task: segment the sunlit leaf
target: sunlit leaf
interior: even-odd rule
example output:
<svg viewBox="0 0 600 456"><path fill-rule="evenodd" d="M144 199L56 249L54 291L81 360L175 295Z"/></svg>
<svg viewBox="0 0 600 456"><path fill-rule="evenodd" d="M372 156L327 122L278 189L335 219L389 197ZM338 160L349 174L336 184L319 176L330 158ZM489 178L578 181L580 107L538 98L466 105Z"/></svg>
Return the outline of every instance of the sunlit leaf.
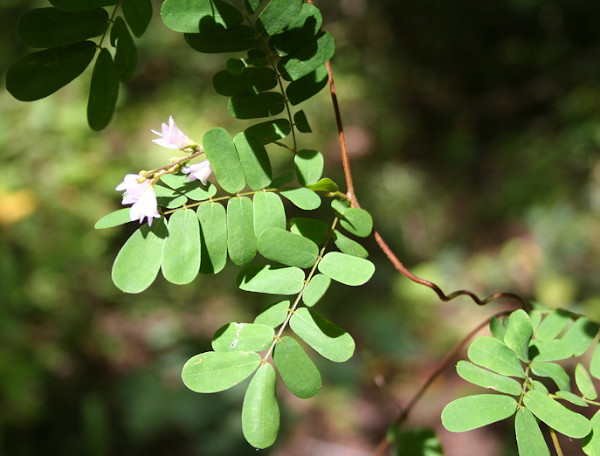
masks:
<svg viewBox="0 0 600 456"><path fill-rule="evenodd" d="M303 45L292 54L282 58L278 65L278 69L286 80L293 81L298 80L316 70L330 59L333 55L335 51L335 46L333 38L328 32L321 32L313 39Z"/></svg>
<svg viewBox="0 0 600 456"><path fill-rule="evenodd" d="M288 190L282 190L280 193L297 207L304 210L313 210L317 208L321 205L321 199L318 194L317 194L311 190L304 187L301 187Z"/></svg>
<svg viewBox="0 0 600 456"><path fill-rule="evenodd" d="M183 206L188 200L187 196L178 191L168 187L164 186L160 184L154 186L156 196L157 200L158 206L169 209L174 209Z"/></svg>
<svg viewBox="0 0 600 456"><path fill-rule="evenodd" d="M473 384L496 391L513 395L518 396L521 394L521 384L512 378L504 376L477 366L467 361L462 360L457 363L457 372L459 376Z"/></svg>
<svg viewBox="0 0 600 456"><path fill-rule="evenodd" d="M492 336L500 340L500 341L504 341L504 336L506 332L507 326L507 319L501 319L497 317L493 317L490 321L489 325Z"/></svg>
<svg viewBox="0 0 600 456"><path fill-rule="evenodd" d="M558 390L555 394L558 398L563 399L575 405L582 407L588 407L588 405L585 400L575 394L568 391L562 391Z"/></svg>
<svg viewBox="0 0 600 456"><path fill-rule="evenodd" d="M120 4L126 21L135 36L140 37L145 31L151 20L153 11L151 1L149 0L125 0Z"/></svg>
<svg viewBox="0 0 600 456"><path fill-rule="evenodd" d="M525 378L525 373L521 363L514 352L496 338L485 336L475 339L468 349L468 357L473 363L491 370L502 375Z"/></svg>
<svg viewBox="0 0 600 456"><path fill-rule="evenodd" d="M328 192L333 193L339 191L339 187L334 181L329 178L323 178L314 184L309 184L305 186L313 191L324 192Z"/></svg>
<svg viewBox="0 0 600 456"><path fill-rule="evenodd" d="M556 338L571 320L570 316L567 312L560 310L555 310L545 316L545 317L535 331L535 339L542 341L548 340Z"/></svg>
<svg viewBox="0 0 600 456"><path fill-rule="evenodd" d="M280 56L284 56L294 52L307 42L312 40L319 32L322 24L322 16L318 8L312 4L304 3L299 13L294 16L288 25L285 31L271 37L269 41L269 46Z"/></svg>
<svg viewBox="0 0 600 456"><path fill-rule="evenodd" d="M201 243L199 222L195 211L189 210L181 210L172 214L169 219L167 224L169 235L164 244L161 265L163 276L170 282L176 284L186 284L191 282L198 274L201 261Z"/></svg>
<svg viewBox="0 0 600 456"><path fill-rule="evenodd" d="M273 359L279 373L282 379L290 391L299 398L308 398L312 397L318 393L322 386L322 381L320 373L318 369L299 343L293 338L285 335L276 345L274 350Z"/></svg>
<svg viewBox="0 0 600 456"><path fill-rule="evenodd" d="M286 119L277 119L257 124L247 128L245 132L247 136L255 138L265 144L283 139L291 133L291 127L289 121Z"/></svg>
<svg viewBox="0 0 600 456"><path fill-rule="evenodd" d="M112 269L112 278L115 285L121 290L127 293L138 293L149 287L155 279L160 268L163 245L167 236L167 231L162 218L154 221L151 227L144 224L131 235L120 250L115 259Z"/></svg>
<svg viewBox="0 0 600 456"><path fill-rule="evenodd" d="M236 8L225 1L219 0L165 0L161 7L161 16L165 26L176 32L187 33L198 33L201 19L209 17L217 24L225 28L232 28L242 23L243 18L241 12Z"/></svg>
<svg viewBox="0 0 600 456"><path fill-rule="evenodd" d="M243 132L236 135L233 140L248 186L253 190L258 190L266 187L271 183L272 173L271 164L263 143L257 139Z"/></svg>
<svg viewBox="0 0 600 456"><path fill-rule="evenodd" d="M485 394L481 395L473 395L460 398L448 404L443 410L441 416L443 426L448 430L452 432L463 432L482 427L507 418L513 415L517 408L517 402L513 397L505 395L491 394Z"/></svg>
<svg viewBox="0 0 600 456"><path fill-rule="evenodd" d="M554 363L534 361L531 365L532 372L536 375L542 377L547 377L552 379L560 390L569 391L571 390L570 385L570 378L562 366Z"/></svg>
<svg viewBox="0 0 600 456"><path fill-rule="evenodd" d="M306 287L303 293L302 298L304 304L310 307L316 304L322 297L326 292L331 282L330 278L322 274L315 274L312 278Z"/></svg>
<svg viewBox="0 0 600 456"><path fill-rule="evenodd" d="M566 332L561 339L564 342L568 343L572 348L572 352L574 356L581 356L589 347L598 332L598 325L583 317L579 317Z"/></svg>
<svg viewBox="0 0 600 456"><path fill-rule="evenodd" d="M290 295L299 293L304 288L304 283L305 275L301 268L291 267L276 268L269 265L264 266L253 266L247 267L240 272L237 278L237 283L240 289L253 292L272 294Z"/></svg>
<svg viewBox="0 0 600 456"><path fill-rule="evenodd" d="M371 215L365 209L352 208L348 208L341 214L340 225L346 230L352 234L361 237L369 236L372 230L373 222Z"/></svg>
<svg viewBox="0 0 600 456"><path fill-rule="evenodd" d="M238 323L229 323L218 330L214 335L212 341L212 347L216 352L239 351L259 351L264 350L269 347L274 340L274 331L273 327L262 324Z"/></svg>
<svg viewBox="0 0 600 456"><path fill-rule="evenodd" d="M553 399L548 395L536 390L530 390L524 397L524 404L535 416L550 427L563 434L573 438L582 438L589 434L591 427L589 420L583 416L569 409Z"/></svg>
<svg viewBox="0 0 600 456"><path fill-rule="evenodd" d="M318 247L314 242L307 238L279 228L267 228L262 233L258 239L258 252L266 258L288 266L295 266L301 268L309 268L315 264L319 251Z"/></svg>
<svg viewBox="0 0 600 456"><path fill-rule="evenodd" d="M314 184L321 178L324 166L324 159L322 154L315 150L310 150L302 149L297 152L294 157L294 161L297 177L301 185Z"/></svg>
<svg viewBox="0 0 600 456"><path fill-rule="evenodd" d="M247 197L234 197L229 200L227 207L227 224L228 236L227 240L229 256L233 263L240 266L249 263L254 257L256 253L257 247L253 224L253 209L252 200Z"/></svg>
<svg viewBox="0 0 600 456"><path fill-rule="evenodd" d="M230 388L236 385L252 374L260 364L261 358L259 354L252 352L230 351L232 352L207 352L196 355L189 359L183 367L182 374L183 381L187 388L193 391L201 393L210 393L222 391Z"/></svg>
<svg viewBox="0 0 600 456"><path fill-rule="evenodd" d="M129 207L123 208L108 214L99 219L94 226L95 229L104 229L113 227L125 224L131 222L130 213L130 209Z"/></svg>
<svg viewBox="0 0 600 456"><path fill-rule="evenodd" d="M515 433L520 456L551 456L542 433L536 419L530 411L526 408L522 408L516 412L515 423Z"/></svg>
<svg viewBox="0 0 600 456"><path fill-rule="evenodd" d="M199 206L197 210L197 215L200 223L202 236L201 267L200 272L210 274L216 274L224 268L227 258L227 229L226 210L220 203L206 203Z"/></svg>
<svg viewBox="0 0 600 456"><path fill-rule="evenodd" d="M529 360L528 348L533 333L533 329L529 317L525 311L521 309L515 310L517 311L512 312L508 319L508 323L506 332L504 336L504 344L514 351L521 360L525 361Z"/></svg>
<svg viewBox="0 0 600 456"><path fill-rule="evenodd" d="M346 236L338 230L334 230L334 242L338 249L343 253L354 256L362 258L368 258L368 252L362 245Z"/></svg>
<svg viewBox="0 0 600 456"><path fill-rule="evenodd" d="M260 324L264 324L270 326L274 328L282 324L285 320L288 314L288 310L290 306L290 300L285 300L270 306L259 314L255 319L253 323Z"/></svg>
<svg viewBox="0 0 600 456"><path fill-rule="evenodd" d="M261 365L251 381L245 395L242 408L242 428L244 436L249 444L257 448L266 448L273 444L277 437L280 421L280 413L275 394L276 374L272 364L266 363Z"/></svg>
<svg viewBox="0 0 600 456"><path fill-rule="evenodd" d="M584 366L580 363L578 363L575 370L575 378L576 384L578 388L582 395L588 399L593 400L597 399L598 395L595 387L590 375Z"/></svg>
<svg viewBox="0 0 600 456"><path fill-rule="evenodd" d="M102 48L97 58L92 75L87 108L87 116L89 125L92 129L97 131L106 127L110 121L114 113L119 91L119 79L116 66L108 49Z"/></svg>
<svg viewBox="0 0 600 456"><path fill-rule="evenodd" d="M17 32L25 44L38 48L48 48L80 42L103 34L107 30L109 23L108 13L102 8L78 11L65 11L55 8L38 8L27 11L20 17L17 26Z"/></svg>
<svg viewBox="0 0 600 456"><path fill-rule="evenodd" d="M290 320L290 327L295 333L316 351L324 357L335 362L343 362L349 359L353 355L355 347L354 341L350 335L341 328L315 312L305 307L296 310Z"/></svg>
<svg viewBox="0 0 600 456"><path fill-rule="evenodd" d="M271 0L261 12L258 17L256 25L257 29L262 33L268 36L271 36L281 31L293 21L300 12L302 7L303 1L301 0Z"/></svg>
<svg viewBox="0 0 600 456"><path fill-rule="evenodd" d="M553 361L565 359L573 356L573 348L570 343L561 339L551 339L543 341L533 340L531 342L529 351L530 359L538 361Z"/></svg>
<svg viewBox="0 0 600 456"><path fill-rule="evenodd" d="M272 228L285 229L286 221L286 216L284 207L280 197L276 193L270 192L259 192L254 195L253 202L254 231L256 236L259 237L265 229Z"/></svg>
<svg viewBox="0 0 600 456"><path fill-rule="evenodd" d="M204 134L202 143L204 150L213 170L215 176L220 186L229 193L233 194L243 189L246 185L244 174L237 151L229 134L225 129L219 127L210 129Z"/></svg>
<svg viewBox="0 0 600 456"><path fill-rule="evenodd" d="M590 422L592 426L592 433L585 437L582 443L583 451L586 455L591 456L600 456L600 410L591 418Z"/></svg>
<svg viewBox="0 0 600 456"><path fill-rule="evenodd" d="M375 265L368 260L338 252L328 252L318 264L319 271L334 280L350 286L358 286L367 282L371 277L375 270Z"/></svg>
<svg viewBox="0 0 600 456"><path fill-rule="evenodd" d="M91 41L84 41L64 46L52 48L41 51L30 53L12 63L6 73L6 86L11 95L21 101L34 101L50 95L70 82L82 73L94 57L96 50L96 44Z"/></svg>

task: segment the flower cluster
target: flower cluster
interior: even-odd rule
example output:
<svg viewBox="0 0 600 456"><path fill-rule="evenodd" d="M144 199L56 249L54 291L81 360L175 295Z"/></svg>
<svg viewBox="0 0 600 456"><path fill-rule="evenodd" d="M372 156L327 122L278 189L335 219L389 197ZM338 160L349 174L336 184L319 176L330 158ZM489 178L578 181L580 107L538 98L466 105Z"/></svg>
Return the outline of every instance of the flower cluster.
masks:
<svg viewBox="0 0 600 456"><path fill-rule="evenodd" d="M149 179L140 174L127 174L122 182L116 187L116 191L123 191L122 205L132 204L130 211L130 220L138 220L141 224L145 218L150 226L154 218L160 218L154 185L157 179ZM150 131L161 137L152 141L163 147L171 149L183 149L197 145L192 141L177 127L171 115L168 125L163 122L160 133L154 130ZM212 169L208 160L203 160L202 162L184 167L181 172L188 174L189 181L198 180L206 185Z"/></svg>

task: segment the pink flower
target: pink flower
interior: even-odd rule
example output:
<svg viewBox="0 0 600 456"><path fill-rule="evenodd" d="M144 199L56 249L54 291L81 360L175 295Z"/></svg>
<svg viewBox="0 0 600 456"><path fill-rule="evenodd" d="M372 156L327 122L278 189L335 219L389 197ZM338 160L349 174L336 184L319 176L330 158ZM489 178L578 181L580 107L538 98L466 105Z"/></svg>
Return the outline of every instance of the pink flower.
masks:
<svg viewBox="0 0 600 456"><path fill-rule="evenodd" d="M201 181L203 185L207 185L207 180L212 172L212 168L208 160L203 160L202 162L194 164L183 168L182 172L189 175L188 177L190 181L196 180L196 179Z"/></svg>
<svg viewBox="0 0 600 456"><path fill-rule="evenodd" d="M161 133L154 130L150 130L157 135L162 137L151 141L163 147L171 149L183 149L194 144L177 126L171 115L169 118L169 124L162 123Z"/></svg>
<svg viewBox="0 0 600 456"><path fill-rule="evenodd" d="M122 204L133 204L130 209L130 220L138 220L141 224L145 217L150 226L154 218L161 218L158 212L156 195L151 181L138 182L138 178L142 177L138 174L127 174L122 182L115 189L119 191L124 191L123 196Z"/></svg>

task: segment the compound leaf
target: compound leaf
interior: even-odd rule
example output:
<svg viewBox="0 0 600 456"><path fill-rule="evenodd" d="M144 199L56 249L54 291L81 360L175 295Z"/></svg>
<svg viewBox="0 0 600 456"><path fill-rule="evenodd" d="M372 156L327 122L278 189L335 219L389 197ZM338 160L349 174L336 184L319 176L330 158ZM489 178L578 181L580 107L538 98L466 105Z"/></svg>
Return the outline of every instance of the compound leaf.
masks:
<svg viewBox="0 0 600 456"><path fill-rule="evenodd" d="M106 127L110 121L114 113L119 91L119 79L116 66L108 49L103 48L100 52L95 64L91 79L87 110L88 125L94 130L98 131Z"/></svg>
<svg viewBox="0 0 600 456"><path fill-rule="evenodd" d="M273 327L262 324L238 323L233 322L223 326L214 335L212 341L212 349L217 352L240 351L260 351L266 349L273 341L274 335L274 331Z"/></svg>
<svg viewBox="0 0 600 456"><path fill-rule="evenodd" d="M533 373L538 376L551 378L555 383L559 390L570 391L570 377L560 365L553 363L535 361L531 363L531 368Z"/></svg>
<svg viewBox="0 0 600 456"><path fill-rule="evenodd" d="M223 269L227 260L227 227L226 210L221 204L209 202L198 206L197 213L201 228L202 247L201 256L201 273L215 274Z"/></svg>
<svg viewBox="0 0 600 456"><path fill-rule="evenodd" d="M255 318L254 323L259 324L264 324L270 326L274 328L282 324L285 320L288 314L288 310L290 307L290 300L285 300L270 306L262 312Z"/></svg>
<svg viewBox="0 0 600 456"><path fill-rule="evenodd" d="M228 236L227 240L229 256L233 263L240 266L247 264L253 259L256 253L257 247L253 224L253 210L252 200L247 197L234 197L229 200L227 207L227 224Z"/></svg>
<svg viewBox="0 0 600 456"><path fill-rule="evenodd" d="M191 282L198 274L201 261L201 245L199 221L195 211L186 209L175 212L170 217L167 224L169 235L164 244L162 258L162 272L165 279L174 284L186 284Z"/></svg>
<svg viewBox="0 0 600 456"><path fill-rule="evenodd" d="M254 352L230 351L232 352L207 352L193 356L185 364L182 370L182 379L187 388L193 391L201 393L210 393L222 391L231 388L252 374L260 364L261 358L259 354Z"/></svg>
<svg viewBox="0 0 600 456"><path fill-rule="evenodd" d="M319 271L334 280L349 286L358 286L367 282L371 277L375 270L375 265L368 260L338 252L328 252L318 264Z"/></svg>
<svg viewBox="0 0 600 456"><path fill-rule="evenodd" d="M115 5L118 0L88 0L84 1L80 0L49 0L52 5L57 8L66 11L78 11L94 9L101 7Z"/></svg>
<svg viewBox="0 0 600 456"><path fill-rule="evenodd" d="M579 317L569 328L561 339L564 342L568 343L571 347L573 356L581 356L589 347L598 332L598 325L583 317Z"/></svg>
<svg viewBox="0 0 600 456"><path fill-rule="evenodd" d="M317 183L322 174L324 166L324 159L322 154L315 150L308 150L304 149L298 151L294 157L294 163L299 183L304 186Z"/></svg>
<svg viewBox="0 0 600 456"><path fill-rule="evenodd" d="M208 130L203 137L203 143L204 150L213 170L215 176L218 182L225 191L232 194L242 190L246 185L244 174L237 151L229 134L225 129L219 127Z"/></svg>
<svg viewBox="0 0 600 456"><path fill-rule="evenodd" d="M299 398L308 398L312 397L318 393L322 386L322 379L319 370L298 342L293 338L285 335L276 345L274 350L273 359L276 366L282 379L290 391Z"/></svg>
<svg viewBox="0 0 600 456"><path fill-rule="evenodd" d="M259 192L254 195L253 202L254 226L254 232L257 238L268 228L275 228L283 230L285 229L286 221L286 216L284 207L280 197L276 193L270 192Z"/></svg>
<svg viewBox="0 0 600 456"><path fill-rule="evenodd" d="M140 37L145 31L151 20L153 11L150 0L124 0L122 3L122 10L126 21L133 33L136 37Z"/></svg>
<svg viewBox="0 0 600 456"><path fill-rule="evenodd" d="M304 210L313 210L319 207L321 203L321 198L315 192L304 187L297 188L286 190L282 190L280 193L297 207Z"/></svg>
<svg viewBox="0 0 600 456"><path fill-rule="evenodd" d="M281 93L275 92L263 92L254 94L238 95L231 97L228 104L228 108L232 116L238 119L250 119L273 116L282 112L285 107L285 102Z"/></svg>
<svg viewBox="0 0 600 456"><path fill-rule="evenodd" d="M104 229L122 225L131 222L130 213L130 209L128 206L127 208L123 208L108 214L104 216L95 223L94 228L97 229Z"/></svg>
<svg viewBox="0 0 600 456"><path fill-rule="evenodd" d="M111 41L114 47L116 41L116 51L114 59L117 72L120 81L125 82L129 80L133 74L135 70L137 62L137 49L130 33L124 21L121 17L117 17L111 30Z"/></svg>
<svg viewBox="0 0 600 456"><path fill-rule="evenodd" d="M244 436L250 445L260 449L265 448L273 444L277 437L280 423L280 413L275 394L276 374L272 364L266 363L261 365L251 381L245 395L242 408L242 429Z"/></svg>
<svg viewBox="0 0 600 456"><path fill-rule="evenodd" d="M312 240L315 244L320 245L325 241L328 231L328 227L326 223L320 220L298 217L290 219L290 231Z"/></svg>
<svg viewBox="0 0 600 456"><path fill-rule="evenodd" d="M571 320L570 314L560 310L555 310L545 316L545 317L535 331L535 339L542 341L548 340L556 338Z"/></svg>
<svg viewBox="0 0 600 456"><path fill-rule="evenodd" d="M595 400L598 396L596 389L590 375L584 366L580 363L578 363L575 370L575 379L577 387L584 397L591 400Z"/></svg>
<svg viewBox="0 0 600 456"><path fill-rule="evenodd" d="M234 144L237 150L239 158L248 186L253 190L258 190L266 187L271 183L272 175L272 170L270 161L265 148L262 142L243 132L236 135L233 139Z"/></svg>
<svg viewBox="0 0 600 456"><path fill-rule="evenodd" d="M590 420L592 427L592 433L591 433L583 439L582 446L583 451L586 455L591 456L600 456L600 412L596 412L594 416Z"/></svg>
<svg viewBox="0 0 600 456"><path fill-rule="evenodd" d="M256 25L258 30L269 37L281 31L293 21L301 11L303 2L302 0L271 0L261 12L258 17Z"/></svg>
<svg viewBox="0 0 600 456"><path fill-rule="evenodd" d="M311 40L305 43L291 54L282 58L278 65L278 68L284 78L289 81L296 81L314 71L331 59L335 51L335 46L333 38L328 32L321 32Z"/></svg>
<svg viewBox="0 0 600 456"><path fill-rule="evenodd" d="M552 428L559 432L572 438L582 438L589 434L591 430L591 425L588 419L564 406L543 392L533 389L528 392L524 397L524 404L536 417Z"/></svg>
<svg viewBox="0 0 600 456"><path fill-rule="evenodd" d="M533 333L533 329L529 317L525 311L520 309L511 313L508 319L508 323L506 332L504 336L504 344L514 351L521 360L525 361L529 360L528 348Z"/></svg>
<svg viewBox="0 0 600 456"><path fill-rule="evenodd" d="M329 277L322 274L315 274L307 285L303 293L302 298L304 304L310 307L314 306L322 297L326 292L329 287L331 280Z"/></svg>
<svg viewBox="0 0 600 456"><path fill-rule="evenodd" d="M519 455L524 456L532 455L541 456L550 456L550 453L542 433L536 419L530 411L526 408L522 408L516 412L515 423L515 431Z"/></svg>
<svg viewBox="0 0 600 456"><path fill-rule="evenodd" d="M462 360L457 363L457 372L459 376L473 384L496 391L512 395L519 396L521 393L521 384L512 378L501 375L482 368L467 361Z"/></svg>
<svg viewBox="0 0 600 456"><path fill-rule="evenodd" d="M514 352L496 338L486 336L475 339L468 349L468 357L473 363L491 370L502 375L525 378L525 373L521 363Z"/></svg>
<svg viewBox="0 0 600 456"><path fill-rule="evenodd" d="M452 432L463 432L482 427L507 418L513 415L517 408L517 402L512 396L493 394L483 394L463 397L449 403L443 410L441 416L443 426L448 430Z"/></svg>
<svg viewBox="0 0 600 456"><path fill-rule="evenodd" d="M243 20L243 16L235 7L224 1L220 0L165 0L161 8L161 16L165 26L174 31L184 33L198 33L200 30L200 24L202 18L209 17L216 24L224 28L232 28L241 24Z"/></svg>
<svg viewBox="0 0 600 456"><path fill-rule="evenodd" d="M248 267L242 270L237 277L237 281L239 288L246 291L271 294L289 295L298 293L303 289L304 283L305 275L301 268L291 267L276 268L269 265L262 266L261 265Z"/></svg>
<svg viewBox="0 0 600 456"><path fill-rule="evenodd" d="M279 228L267 228L262 233L258 239L258 252L266 258L288 266L295 266L301 268L309 268L315 264L319 251L318 247L314 242L307 238Z"/></svg>

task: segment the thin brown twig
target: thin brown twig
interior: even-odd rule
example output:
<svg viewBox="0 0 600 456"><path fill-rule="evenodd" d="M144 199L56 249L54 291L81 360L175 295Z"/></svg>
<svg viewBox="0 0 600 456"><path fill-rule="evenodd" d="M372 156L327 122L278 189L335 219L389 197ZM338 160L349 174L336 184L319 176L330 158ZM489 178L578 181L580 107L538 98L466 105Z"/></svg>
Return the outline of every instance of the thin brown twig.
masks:
<svg viewBox="0 0 600 456"><path fill-rule="evenodd" d="M470 339L489 323L492 318L498 317L512 313L512 310L506 310L497 313L479 324L455 346L453 350L447 354L434 370L401 410L394 423L399 426L406 420L411 410L428 388L447 367L450 362L457 356L459 352ZM389 447L389 442L386 436L380 441L372 456L383 456L385 452Z"/></svg>

